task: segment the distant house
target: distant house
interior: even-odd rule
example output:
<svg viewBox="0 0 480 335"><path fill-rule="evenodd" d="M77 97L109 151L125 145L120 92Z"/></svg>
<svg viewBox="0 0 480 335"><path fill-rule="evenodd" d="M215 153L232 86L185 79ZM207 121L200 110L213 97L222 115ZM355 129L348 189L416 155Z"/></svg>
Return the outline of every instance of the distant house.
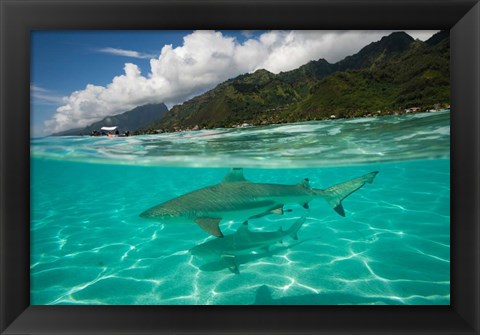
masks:
<svg viewBox="0 0 480 335"><path fill-rule="evenodd" d="M118 136L119 134L118 127L116 126L112 126L114 127L101 127L101 131L104 132L106 132L108 136Z"/></svg>
<svg viewBox="0 0 480 335"><path fill-rule="evenodd" d="M118 127L116 126L111 127L107 127L103 126L105 127L101 127L101 130L109 132L111 132L115 131Z"/></svg>
<svg viewBox="0 0 480 335"><path fill-rule="evenodd" d="M405 113L418 112L420 111L420 107L412 107L405 109Z"/></svg>

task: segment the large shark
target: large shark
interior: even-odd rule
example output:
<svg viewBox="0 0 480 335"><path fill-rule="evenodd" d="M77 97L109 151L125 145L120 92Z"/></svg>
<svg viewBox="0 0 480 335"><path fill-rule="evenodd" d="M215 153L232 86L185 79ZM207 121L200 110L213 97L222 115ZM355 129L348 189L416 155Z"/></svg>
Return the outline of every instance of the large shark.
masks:
<svg viewBox="0 0 480 335"><path fill-rule="evenodd" d="M341 201L355 191L362 187L366 183L371 183L378 172L375 171L351 180L328 188L323 190L310 187L308 178L295 185L270 184L266 183L254 183L246 180L242 168L233 168L225 177L221 183L211 186L196 190L165 202L147 210L139 215L142 217L167 223L172 222L179 223L194 222L211 235L218 237L224 237L218 225L223 221L236 221L243 222L270 214L283 214L285 204L299 204L308 209L308 203L314 199L323 198L340 216L346 216Z"/></svg>
<svg viewBox="0 0 480 335"><path fill-rule="evenodd" d="M217 271L228 267L234 273L239 273L239 265L271 254L269 247L278 242L283 242L285 238L290 237L298 241L297 232L306 220L306 214L298 219L286 231L281 228L277 231L271 232L257 232L251 231L245 223L239 227L235 233L224 236L225 238L209 240L189 250L192 255L197 256L201 258L213 260L201 266L200 269L207 271Z"/></svg>

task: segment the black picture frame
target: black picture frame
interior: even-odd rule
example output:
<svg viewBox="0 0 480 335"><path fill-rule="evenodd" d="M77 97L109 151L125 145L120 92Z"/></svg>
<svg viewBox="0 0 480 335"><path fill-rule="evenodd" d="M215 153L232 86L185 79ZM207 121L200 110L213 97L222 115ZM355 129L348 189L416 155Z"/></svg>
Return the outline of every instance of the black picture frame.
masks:
<svg viewBox="0 0 480 335"><path fill-rule="evenodd" d="M1 190L0 206L1 222L0 333L5 334L148 334L193 333L198 334L267 333L324 334L480 334L479 282L479 184L480 42L480 3L472 0L389 1L375 0L325 0L197 1L109 0L87 1L65 0L0 0L1 48L0 88ZM449 29L451 38L451 144L451 306L275 306L175 306L30 306L29 268L30 190L29 154L30 150L29 114L30 80L30 31L39 29L406 29Z"/></svg>

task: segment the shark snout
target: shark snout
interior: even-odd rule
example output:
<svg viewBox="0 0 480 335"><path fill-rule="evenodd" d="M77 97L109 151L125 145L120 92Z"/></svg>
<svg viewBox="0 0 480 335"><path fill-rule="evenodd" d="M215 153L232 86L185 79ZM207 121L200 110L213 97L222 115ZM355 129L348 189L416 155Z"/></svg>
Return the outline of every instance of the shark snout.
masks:
<svg viewBox="0 0 480 335"><path fill-rule="evenodd" d="M168 222L170 223L175 222L183 222L182 217L177 215L173 215L169 213L165 213L162 211L156 208L151 208L139 214L139 217L146 219L157 221Z"/></svg>
<svg viewBox="0 0 480 335"><path fill-rule="evenodd" d="M189 250L190 254L191 254L195 256L205 256L209 253L200 245L194 247Z"/></svg>
<svg viewBox="0 0 480 335"><path fill-rule="evenodd" d="M161 217L155 213L152 209L149 209L143 212L139 215L141 218L148 219L153 219L157 220L162 218Z"/></svg>
<svg viewBox="0 0 480 335"><path fill-rule="evenodd" d="M198 249L195 248L195 247L189 250L190 254L197 256L202 253L199 253Z"/></svg>

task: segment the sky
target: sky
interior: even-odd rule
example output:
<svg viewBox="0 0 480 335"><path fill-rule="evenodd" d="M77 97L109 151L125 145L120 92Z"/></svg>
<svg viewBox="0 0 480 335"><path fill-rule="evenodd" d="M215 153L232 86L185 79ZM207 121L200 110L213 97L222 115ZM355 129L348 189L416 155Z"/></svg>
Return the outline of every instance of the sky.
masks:
<svg viewBox="0 0 480 335"><path fill-rule="evenodd" d="M339 61L389 34L393 31L178 31L162 30L158 31L32 31L31 39L31 135L36 137L70 129L85 127L110 115L118 114L148 103L164 103L170 108L211 89L225 80L261 69L276 73L292 70L312 60L323 58L332 63ZM425 40L432 36L436 31L405 31L414 38Z"/></svg>

